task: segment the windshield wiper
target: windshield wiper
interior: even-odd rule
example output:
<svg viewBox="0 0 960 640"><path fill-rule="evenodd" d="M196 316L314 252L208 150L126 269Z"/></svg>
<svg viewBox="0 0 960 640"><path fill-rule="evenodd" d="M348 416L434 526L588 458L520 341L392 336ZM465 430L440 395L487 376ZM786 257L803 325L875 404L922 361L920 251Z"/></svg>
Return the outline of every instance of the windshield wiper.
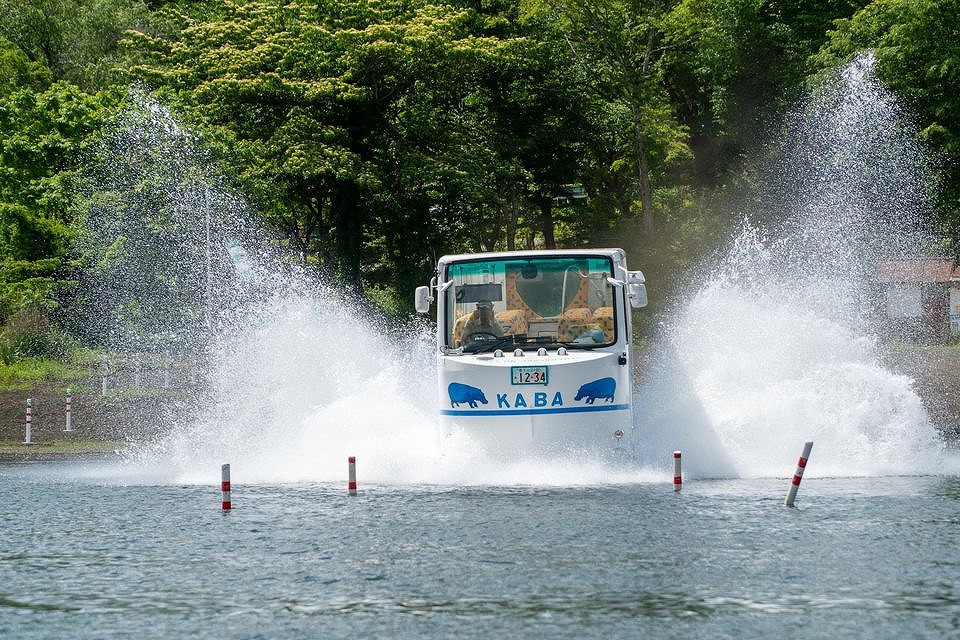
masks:
<svg viewBox="0 0 960 640"><path fill-rule="evenodd" d="M510 334L506 334L496 339L479 341L474 342L468 345L464 346L464 353L481 353L510 344L516 344L521 337L525 340L525 336Z"/></svg>

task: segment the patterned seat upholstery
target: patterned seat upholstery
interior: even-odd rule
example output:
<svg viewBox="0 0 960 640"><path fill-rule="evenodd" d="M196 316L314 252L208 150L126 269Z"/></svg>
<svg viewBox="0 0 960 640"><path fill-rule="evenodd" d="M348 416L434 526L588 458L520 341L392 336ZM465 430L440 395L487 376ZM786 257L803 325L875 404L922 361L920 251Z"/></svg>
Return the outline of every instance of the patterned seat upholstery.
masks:
<svg viewBox="0 0 960 640"><path fill-rule="evenodd" d="M589 305L589 280L583 277L580 281L577 292L569 303L566 304L564 311L582 308L587 308Z"/></svg>
<svg viewBox="0 0 960 640"><path fill-rule="evenodd" d="M593 313L593 322L599 325L603 332L606 343L614 341L614 316L613 307L598 307Z"/></svg>
<svg viewBox="0 0 960 640"><path fill-rule="evenodd" d="M593 320L593 317L588 307L570 308L564 312L560 318L558 328L558 340L564 342L572 341L582 333Z"/></svg>
<svg viewBox="0 0 960 640"><path fill-rule="evenodd" d="M510 334L515 335L522 334L526 334L528 330L528 324L526 318L522 310L517 309L508 309L508 310L497 312L495 317L502 327L504 334Z"/></svg>

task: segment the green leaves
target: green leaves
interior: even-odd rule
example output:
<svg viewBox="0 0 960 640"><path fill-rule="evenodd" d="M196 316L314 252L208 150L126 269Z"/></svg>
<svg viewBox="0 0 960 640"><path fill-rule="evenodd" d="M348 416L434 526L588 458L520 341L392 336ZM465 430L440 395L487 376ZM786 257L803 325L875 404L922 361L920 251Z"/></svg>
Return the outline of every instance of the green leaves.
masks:
<svg viewBox="0 0 960 640"><path fill-rule="evenodd" d="M46 68L56 79L65 80L91 91L104 88L114 79L112 70L118 59L117 42L123 31L130 25L145 20L147 13L145 5L138 0L0 0L0 14L5 18L0 24L0 35L13 43L30 61Z"/></svg>
<svg viewBox="0 0 960 640"><path fill-rule="evenodd" d="M878 75L901 99L908 110L916 114L923 136L929 145L944 158L956 158L960 152L960 99L960 41L960 7L955 0L944 2L933 0L876 0L848 19L838 21L826 44L810 61L813 69L832 69L864 49L871 49L878 60ZM960 248L960 169L956 162L949 161L945 164L944 203L941 212L941 223L951 236L954 252Z"/></svg>
<svg viewBox="0 0 960 640"><path fill-rule="evenodd" d="M306 260L317 259L322 266L334 267L345 281L357 284L364 246L393 246L398 232L391 221L397 216L409 236L410 219L427 220L431 206L490 192L460 184L456 167L476 154L466 148L487 143L474 122L490 119L478 111L487 81L508 58L503 40L482 33L488 24L469 9L427 4L327 2L317 8L292 2L280 9L272 2L223 3L216 19L199 22L179 19L180 30L172 38L130 33L129 45L147 51L156 62L134 69L141 78L173 88L204 124L227 132L230 148L225 155L246 190L255 195L261 208ZM470 175L474 181L488 178L483 170ZM497 158L487 153L486 164L494 165ZM433 243L443 229L427 235Z"/></svg>
<svg viewBox="0 0 960 640"><path fill-rule="evenodd" d="M0 254L9 260L22 261L39 261L50 255L62 255L66 247L69 234L67 228L57 220L43 217L25 206L7 203L0 203Z"/></svg>
<svg viewBox="0 0 960 640"><path fill-rule="evenodd" d="M589 244L617 225L633 229L632 216L644 215L641 235L651 248L664 241L695 252L695 244L675 241L711 204L714 191L737 181L756 146L758 125L793 101L807 74L837 64L865 46L875 49L883 78L917 112L926 141L948 157L960 155L960 107L954 88L960 84L956 2L889 0L674 0L638 4L619 0L542 0L434 3L429 0L244 0L144 4L136 0L0 0L4 21L0 26L0 242L6 259L33 262L64 255L74 242L78 166L87 161L101 124L119 108L128 80L139 81L177 111L178 119L204 140L204 158L248 195L265 222L304 261L366 290L407 289L426 278L438 253L536 246ZM151 203L157 217L166 210L159 196L171 180L193 181L160 158L134 152L134 165L167 167L169 178L143 176L136 184L114 185L86 208L106 215L132 206L130 192ZM960 204L960 170L948 163L947 200ZM556 196L575 183L590 195L586 204ZM154 231L165 228L160 217L150 222ZM10 270L6 278L32 278Z"/></svg>
<svg viewBox="0 0 960 640"><path fill-rule="evenodd" d="M92 96L81 91L74 85L61 81L48 85L41 82L38 90L35 80L46 76L29 65L21 81L27 86L19 86L0 96L0 322L19 309L29 307L52 308L57 305L56 299L69 276L62 267L60 259L69 252L73 241L73 213L79 193L79 167L113 101L110 95Z"/></svg>

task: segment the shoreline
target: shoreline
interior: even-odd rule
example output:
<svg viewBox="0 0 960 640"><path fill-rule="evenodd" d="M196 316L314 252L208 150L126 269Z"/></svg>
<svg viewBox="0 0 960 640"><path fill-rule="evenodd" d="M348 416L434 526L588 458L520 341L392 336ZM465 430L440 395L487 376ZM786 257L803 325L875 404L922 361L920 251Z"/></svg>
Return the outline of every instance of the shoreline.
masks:
<svg viewBox="0 0 960 640"><path fill-rule="evenodd" d="M105 460L118 457L119 452L127 448L130 444L125 442L98 440L56 440L44 442L35 442L31 444L25 444L21 442L0 441L0 463L20 463L37 462Z"/></svg>
<svg viewBox="0 0 960 640"><path fill-rule="evenodd" d="M101 460L108 460L134 443L150 441L163 435L167 424L158 417L171 414L190 415L198 412L200 391L181 388L161 390L156 388L132 389L119 388L103 395L99 385L50 381L36 384L26 390L0 389L0 463ZM912 388L920 399L931 423L946 442L960 443L960 347L954 346L888 346L882 353L880 363L891 373L907 376L913 380ZM655 375L654 364L648 357L649 347L635 349L636 382L642 383L646 376ZM64 392L69 386L73 389L73 435L64 433ZM24 445L24 407L27 396L33 399L32 445Z"/></svg>
<svg viewBox="0 0 960 640"><path fill-rule="evenodd" d="M84 462L91 461L106 460L118 457L116 452L103 452L99 453L87 452L64 452L62 453L28 454L12 454L0 453L0 464L20 464L54 462L69 462L73 461Z"/></svg>

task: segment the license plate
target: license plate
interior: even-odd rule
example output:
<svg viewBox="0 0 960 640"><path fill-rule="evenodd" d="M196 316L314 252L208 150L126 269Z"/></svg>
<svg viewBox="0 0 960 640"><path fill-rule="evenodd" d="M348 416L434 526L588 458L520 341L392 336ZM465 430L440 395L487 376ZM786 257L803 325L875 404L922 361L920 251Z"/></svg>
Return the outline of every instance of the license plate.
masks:
<svg viewBox="0 0 960 640"><path fill-rule="evenodd" d="M511 367L511 384L516 385L548 385L548 368L545 366L526 366L524 367Z"/></svg>

